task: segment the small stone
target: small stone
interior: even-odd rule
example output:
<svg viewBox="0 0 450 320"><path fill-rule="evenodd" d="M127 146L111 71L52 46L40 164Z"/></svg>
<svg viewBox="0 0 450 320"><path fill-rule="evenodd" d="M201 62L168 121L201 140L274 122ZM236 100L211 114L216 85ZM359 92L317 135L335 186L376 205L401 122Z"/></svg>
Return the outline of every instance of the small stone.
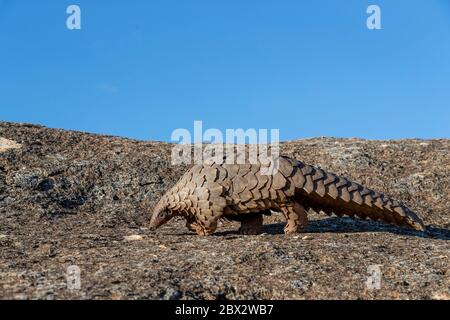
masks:
<svg viewBox="0 0 450 320"><path fill-rule="evenodd" d="M432 299L435 300L449 300L450 298L450 293L446 292L435 292L434 294L433 292Z"/></svg>
<svg viewBox="0 0 450 320"><path fill-rule="evenodd" d="M143 240L143 237L140 235L128 235L130 236L126 236L123 238L127 241L138 241Z"/></svg>
<svg viewBox="0 0 450 320"><path fill-rule="evenodd" d="M21 145L12 140L10 140L0 137L0 153L3 152L4 152L10 149L16 149L21 148Z"/></svg>

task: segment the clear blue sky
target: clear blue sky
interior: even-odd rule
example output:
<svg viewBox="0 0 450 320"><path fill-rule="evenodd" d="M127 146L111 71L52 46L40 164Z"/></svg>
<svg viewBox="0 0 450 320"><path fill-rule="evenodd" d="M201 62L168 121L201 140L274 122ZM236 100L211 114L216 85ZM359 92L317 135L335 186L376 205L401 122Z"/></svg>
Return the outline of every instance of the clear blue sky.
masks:
<svg viewBox="0 0 450 320"><path fill-rule="evenodd" d="M192 128L194 120L202 120L206 128L279 128L282 140L318 136L359 137L374 139L418 137L423 138L450 138L450 0L309 0L305 1L225 0L158 1L120 0L57 0L0 0L0 120L37 123L53 127L117 135L148 140L169 140L175 128ZM382 10L382 30L369 31L366 27L366 9L369 4L378 4ZM82 30L70 31L66 28L66 7L71 4L80 5L82 12Z"/></svg>

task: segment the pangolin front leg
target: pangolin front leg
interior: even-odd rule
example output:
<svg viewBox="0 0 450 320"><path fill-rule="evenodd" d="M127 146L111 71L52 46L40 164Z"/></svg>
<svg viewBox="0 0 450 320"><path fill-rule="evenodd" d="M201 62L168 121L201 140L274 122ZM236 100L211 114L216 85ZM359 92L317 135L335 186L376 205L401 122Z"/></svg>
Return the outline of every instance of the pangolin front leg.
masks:
<svg viewBox="0 0 450 320"><path fill-rule="evenodd" d="M259 213L260 214L252 214L247 217L242 218L239 233L245 235L256 235L262 233L263 221L263 214Z"/></svg>
<svg viewBox="0 0 450 320"><path fill-rule="evenodd" d="M200 228L200 225L196 222L194 218L189 217L189 218L186 219L186 226L188 229L189 230L193 232L197 232L198 228Z"/></svg>
<svg viewBox="0 0 450 320"><path fill-rule="evenodd" d="M217 228L219 217L217 217L213 215L203 216L205 215L201 215L197 217L190 217L186 219L186 227L191 231L203 236L209 235L213 233Z"/></svg>
<svg viewBox="0 0 450 320"><path fill-rule="evenodd" d="M201 210L201 212L196 214L194 223L190 223L189 227L193 228L195 232L199 235L206 236L214 233L218 226L218 222L222 215L222 211L220 211L216 210Z"/></svg>
<svg viewBox="0 0 450 320"><path fill-rule="evenodd" d="M304 231L308 223L307 212L303 206L296 201L292 201L282 205L280 209L284 215L287 221L286 226L285 224L284 230L285 234L299 233Z"/></svg>
<svg viewBox="0 0 450 320"><path fill-rule="evenodd" d="M205 236L210 235L215 232L215 231L217 228L218 221L216 220L212 221L208 221L207 223L199 223L195 230L198 235Z"/></svg>
<svg viewBox="0 0 450 320"><path fill-rule="evenodd" d="M195 232L199 235L206 236L212 234L217 228L217 220L206 223L204 223L196 221L188 222L186 223L186 227L191 231Z"/></svg>

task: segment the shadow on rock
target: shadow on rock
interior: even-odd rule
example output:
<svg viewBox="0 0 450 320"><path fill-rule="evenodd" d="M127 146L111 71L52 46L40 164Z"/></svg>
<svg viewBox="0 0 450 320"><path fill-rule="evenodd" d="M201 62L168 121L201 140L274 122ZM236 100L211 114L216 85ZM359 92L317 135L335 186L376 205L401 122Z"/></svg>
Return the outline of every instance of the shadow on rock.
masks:
<svg viewBox="0 0 450 320"><path fill-rule="evenodd" d="M426 226L426 230L422 232L374 221L366 220L360 220L344 217L340 218L336 217L332 217L327 219L310 221L305 233L351 233L374 232L386 232L400 235L404 235L425 238L431 238L443 240L450 240L450 230L431 226ZM284 223L273 223L264 225L263 232L267 234L283 234ZM228 231L217 232L213 235L221 236L234 235L238 234L237 230L226 230Z"/></svg>
<svg viewBox="0 0 450 320"><path fill-rule="evenodd" d="M373 232L387 232L401 235L405 235L426 238L433 238L443 240L450 240L450 230L431 226L426 226L426 230L422 232L393 225L386 224L381 222L366 220L360 220L344 217L340 218L336 217L332 217L327 219L310 221L305 233L350 233ZM264 227L264 232L270 234L279 234L283 232L284 223L276 223L274 224L269 224Z"/></svg>

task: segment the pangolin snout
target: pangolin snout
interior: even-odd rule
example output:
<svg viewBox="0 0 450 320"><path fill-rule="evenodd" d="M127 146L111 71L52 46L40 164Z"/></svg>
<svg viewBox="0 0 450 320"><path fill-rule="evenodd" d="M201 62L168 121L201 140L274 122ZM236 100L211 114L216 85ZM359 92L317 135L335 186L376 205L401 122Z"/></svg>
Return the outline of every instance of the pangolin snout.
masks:
<svg viewBox="0 0 450 320"><path fill-rule="evenodd" d="M168 212L166 210L162 210L160 211L155 211L152 216L150 223L149 229L152 231L156 230L157 228L166 223L172 218L172 215Z"/></svg>

